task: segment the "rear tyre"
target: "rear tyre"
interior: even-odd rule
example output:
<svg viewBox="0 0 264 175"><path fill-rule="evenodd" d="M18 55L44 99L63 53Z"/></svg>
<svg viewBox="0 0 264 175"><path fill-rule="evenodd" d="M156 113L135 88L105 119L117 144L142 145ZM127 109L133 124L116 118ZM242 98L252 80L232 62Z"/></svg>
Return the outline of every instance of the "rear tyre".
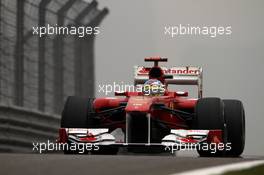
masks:
<svg viewBox="0 0 264 175"><path fill-rule="evenodd" d="M196 114L193 121L193 128L199 130L212 130L219 129L224 130L224 108L223 101L219 98L202 98L197 101L195 112ZM203 157L214 156L220 156L221 154L220 152L212 153L211 154L211 150L209 150L197 149L198 154Z"/></svg>
<svg viewBox="0 0 264 175"><path fill-rule="evenodd" d="M226 123L227 133L227 142L232 144L231 145L231 149L226 151L227 156L231 156L236 157L242 154L242 153L244 149L245 141L245 119L244 108L242 102L238 100L223 100L224 104L225 119Z"/></svg>

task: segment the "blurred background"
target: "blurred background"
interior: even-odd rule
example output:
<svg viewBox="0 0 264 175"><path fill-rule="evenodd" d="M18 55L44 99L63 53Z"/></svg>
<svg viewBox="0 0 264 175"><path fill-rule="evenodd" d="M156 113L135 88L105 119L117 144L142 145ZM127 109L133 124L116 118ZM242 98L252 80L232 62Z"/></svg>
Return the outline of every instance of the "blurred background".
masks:
<svg viewBox="0 0 264 175"><path fill-rule="evenodd" d="M94 35L85 35L85 37L78 37L78 35L46 35L39 37L33 34L33 27L52 26L76 26L98 26L109 10L103 7L100 11L97 7L98 3L97 1L86 2L81 0L67 0L63 1L55 0L1 0L0 9L1 9L0 24L1 43L0 52L1 57L0 84L0 98L1 102L52 113L60 114L63 103L68 95L93 96L94 92Z"/></svg>
<svg viewBox="0 0 264 175"><path fill-rule="evenodd" d="M44 140L48 138L55 138L63 103L68 95L93 96L105 96L97 91L100 84L111 84L115 81L133 84L133 65L150 65L143 62L144 57L155 56L168 57L169 61L166 65L170 67L186 65L202 66L204 71L204 96L209 97L218 96L222 98L234 98L243 101L246 112L246 142L245 155L264 155L264 143L262 139L264 118L262 109L264 96L264 79L262 69L264 62L264 54L263 49L264 41L263 24L264 12L264 2L260 0L245 1L247 0L219 1L203 0L199 1L185 0L174 0L164 1L154 0L136 1L120 0L113 1L103 0L97 1L67 0L63 1L55 0L0 0L0 103L0 131L0 150L11 151L18 148L32 146L31 140L41 135ZM72 36L47 36L40 39L36 36L32 36L32 26L43 26L47 24L60 24L64 26L100 25L100 34L95 37L76 38ZM232 26L232 35L223 35L213 38L206 36L183 35L172 38L164 34L164 26L177 26L180 24L194 26ZM40 127L39 123L44 123Z"/></svg>
<svg viewBox="0 0 264 175"><path fill-rule="evenodd" d="M0 151L4 152L23 151L32 151L32 142L41 141L54 140L57 138L61 111L67 96L73 95L82 96L94 96L94 43L95 35L86 35L82 38L77 35L47 35L40 37L37 35L33 35L33 27L53 26L76 27L97 27L108 13L108 9L104 8L98 9L98 1L68 0L0 0Z"/></svg>

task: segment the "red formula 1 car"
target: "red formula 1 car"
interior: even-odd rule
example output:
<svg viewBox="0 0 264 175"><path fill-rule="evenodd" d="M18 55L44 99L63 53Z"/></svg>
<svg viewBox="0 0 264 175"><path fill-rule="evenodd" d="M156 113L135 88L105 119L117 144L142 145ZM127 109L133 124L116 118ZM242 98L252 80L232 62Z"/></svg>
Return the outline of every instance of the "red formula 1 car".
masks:
<svg viewBox="0 0 264 175"><path fill-rule="evenodd" d="M157 58L146 58L145 62L154 62L154 67L135 66L135 86L142 90L133 91L115 92L116 97L95 98L68 97L62 114L61 125L59 142L67 144L94 144L96 148L89 151L93 153L113 154L117 153L120 147L126 147L129 152L155 152L170 151L193 148L197 150L200 156L238 156L242 154L244 148L245 138L245 124L244 109L241 101L227 99L223 100L216 97L202 98L202 69L199 67L160 67L158 62L166 62L167 58ZM171 91L167 88L169 84L182 85L197 85L198 89L198 98L188 98L188 92ZM64 153L75 153L74 151L67 149Z"/></svg>

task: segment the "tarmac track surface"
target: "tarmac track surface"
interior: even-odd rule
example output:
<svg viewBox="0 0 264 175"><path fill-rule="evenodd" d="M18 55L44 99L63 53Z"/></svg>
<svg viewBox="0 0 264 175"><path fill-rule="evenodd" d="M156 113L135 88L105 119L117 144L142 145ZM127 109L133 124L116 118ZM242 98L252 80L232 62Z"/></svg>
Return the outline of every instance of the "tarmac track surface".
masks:
<svg viewBox="0 0 264 175"><path fill-rule="evenodd" d="M204 158L192 156L187 157L181 156L180 157L168 155L114 155L116 156L108 155L75 155L53 154L30 154L0 153L0 174L3 175L15 174L24 175L70 175L85 174L94 175L98 174L102 175L122 174L134 175L143 174L149 174L154 175L159 174L170 174L207 167L213 166L233 163L254 160L263 159L263 157L245 156L242 158Z"/></svg>

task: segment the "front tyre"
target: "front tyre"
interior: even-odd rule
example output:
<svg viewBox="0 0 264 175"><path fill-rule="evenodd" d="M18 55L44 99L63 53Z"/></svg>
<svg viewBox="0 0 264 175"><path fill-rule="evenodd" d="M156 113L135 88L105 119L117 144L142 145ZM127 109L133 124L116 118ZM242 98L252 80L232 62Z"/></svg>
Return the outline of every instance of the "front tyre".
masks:
<svg viewBox="0 0 264 175"><path fill-rule="evenodd" d="M241 155L244 149L245 141L245 117L244 108L242 102L238 100L223 100L224 104L224 109L226 126L227 130L227 143L231 143L231 149L226 151L227 156L229 156L236 157Z"/></svg>
<svg viewBox="0 0 264 175"><path fill-rule="evenodd" d="M95 119L93 115L94 111L93 104L93 98L86 98L71 96L69 96L66 101L62 114L61 123L61 128L94 128L98 127L99 123L97 119Z"/></svg>
<svg viewBox="0 0 264 175"><path fill-rule="evenodd" d="M224 105L223 101L219 98L202 98L197 101L197 102L195 110L195 114L193 122L193 128L199 130L223 130L224 132ZM223 154L220 152L213 153L209 150L197 149L198 154L202 157L220 156Z"/></svg>
<svg viewBox="0 0 264 175"><path fill-rule="evenodd" d="M94 117L93 98L85 98L81 97L69 96L66 101L62 114L61 123L61 128L97 128L100 123L99 123L98 119L95 119ZM79 154L80 155L80 150L75 150L65 149L64 152L66 154ZM71 143L67 143L69 148L71 145ZM85 152L81 154L85 154L88 152L86 150Z"/></svg>

